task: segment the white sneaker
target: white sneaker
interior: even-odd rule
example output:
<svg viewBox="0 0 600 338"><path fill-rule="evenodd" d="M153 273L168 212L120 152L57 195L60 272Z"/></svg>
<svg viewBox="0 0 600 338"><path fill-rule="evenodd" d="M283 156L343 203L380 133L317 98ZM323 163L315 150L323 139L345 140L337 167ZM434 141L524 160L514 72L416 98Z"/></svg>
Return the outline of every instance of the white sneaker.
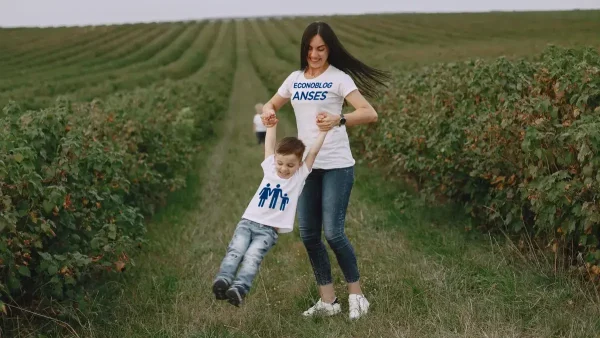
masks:
<svg viewBox="0 0 600 338"><path fill-rule="evenodd" d="M313 306L307 310L303 312L303 316L307 317L311 317L317 315L328 316L332 316L341 312L341 308L340 304L336 302L334 303L326 303L319 299L319 301Z"/></svg>
<svg viewBox="0 0 600 338"><path fill-rule="evenodd" d="M368 313L369 303L367 299L363 295L355 294L349 294L349 316L350 320L355 320Z"/></svg>

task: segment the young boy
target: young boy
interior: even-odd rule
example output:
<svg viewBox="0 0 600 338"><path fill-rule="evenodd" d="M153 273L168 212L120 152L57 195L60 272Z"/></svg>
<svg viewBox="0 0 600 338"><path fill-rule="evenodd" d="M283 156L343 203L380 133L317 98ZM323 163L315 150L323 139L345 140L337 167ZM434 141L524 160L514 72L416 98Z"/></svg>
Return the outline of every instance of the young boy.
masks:
<svg viewBox="0 0 600 338"><path fill-rule="evenodd" d="M229 303L239 306L250 289L254 278L266 253L277 243L279 233L287 233L292 232L298 198L304 186L305 180L311 171L313 164L328 132L320 132L303 163L302 158L305 151L305 144L295 137L286 137L276 144L276 127L277 119L273 117L275 125L267 129L265 140L265 159L261 164L264 175L261 183L236 228L212 287L215 297L220 300L228 299ZM234 276L241 262L241 266L236 277Z"/></svg>

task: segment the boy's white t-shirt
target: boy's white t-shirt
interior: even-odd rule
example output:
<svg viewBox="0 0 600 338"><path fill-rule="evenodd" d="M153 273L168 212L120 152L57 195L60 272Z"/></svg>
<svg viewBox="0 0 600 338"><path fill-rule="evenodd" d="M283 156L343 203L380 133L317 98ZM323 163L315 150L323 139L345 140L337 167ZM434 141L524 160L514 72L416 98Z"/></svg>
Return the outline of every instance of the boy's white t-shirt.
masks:
<svg viewBox="0 0 600 338"><path fill-rule="evenodd" d="M311 171L304 162L293 176L287 179L281 178L276 174L275 156L271 155L264 160L261 164L264 174L262 181L242 217L261 224L279 228L279 233L287 233L292 231L294 222L298 199L305 183L306 178Z"/></svg>
<svg viewBox="0 0 600 338"><path fill-rule="evenodd" d="M254 122L256 132L266 132L267 129L262 122L260 115L256 114L254 115L253 124Z"/></svg>
<svg viewBox="0 0 600 338"><path fill-rule="evenodd" d="M319 132L316 122L316 116L321 112L326 112L334 114L341 114L343 102L346 96L357 88L351 77L344 72L329 64L325 72L313 79L306 79L302 70L295 71L289 75L278 90L280 96L291 99L291 103L294 109L297 122L298 138L304 142L306 146L305 157ZM345 125L330 130L314 162L313 169L328 169L343 168L353 166L355 162L350 149L349 140Z"/></svg>

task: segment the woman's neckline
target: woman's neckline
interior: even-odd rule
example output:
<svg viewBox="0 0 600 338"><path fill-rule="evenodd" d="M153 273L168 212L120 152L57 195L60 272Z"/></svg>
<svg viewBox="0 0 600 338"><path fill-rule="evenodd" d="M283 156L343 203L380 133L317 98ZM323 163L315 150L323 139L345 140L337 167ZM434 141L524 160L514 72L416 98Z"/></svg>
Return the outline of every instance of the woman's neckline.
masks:
<svg viewBox="0 0 600 338"><path fill-rule="evenodd" d="M302 71L302 75L305 80L315 80L322 76L331 69L332 65L330 64L328 64L326 69L320 74L315 77L311 78L307 78L306 75L306 69Z"/></svg>

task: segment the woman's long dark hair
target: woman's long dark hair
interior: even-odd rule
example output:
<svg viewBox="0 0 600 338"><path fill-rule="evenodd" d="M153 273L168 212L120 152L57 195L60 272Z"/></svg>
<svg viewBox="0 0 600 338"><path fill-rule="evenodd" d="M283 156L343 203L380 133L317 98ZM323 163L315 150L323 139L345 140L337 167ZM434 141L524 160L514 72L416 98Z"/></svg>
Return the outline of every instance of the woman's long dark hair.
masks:
<svg viewBox="0 0 600 338"><path fill-rule="evenodd" d="M320 35L327 46L329 50L328 63L343 71L352 77L359 90L364 96L373 98L378 96L377 85L386 86L385 82L390 79L389 73L369 66L354 57L345 49L332 29L327 23L318 21L312 23L307 26L302 36L300 54L300 62L301 70L304 71L308 66L307 58L310 44L310 42L315 35Z"/></svg>

